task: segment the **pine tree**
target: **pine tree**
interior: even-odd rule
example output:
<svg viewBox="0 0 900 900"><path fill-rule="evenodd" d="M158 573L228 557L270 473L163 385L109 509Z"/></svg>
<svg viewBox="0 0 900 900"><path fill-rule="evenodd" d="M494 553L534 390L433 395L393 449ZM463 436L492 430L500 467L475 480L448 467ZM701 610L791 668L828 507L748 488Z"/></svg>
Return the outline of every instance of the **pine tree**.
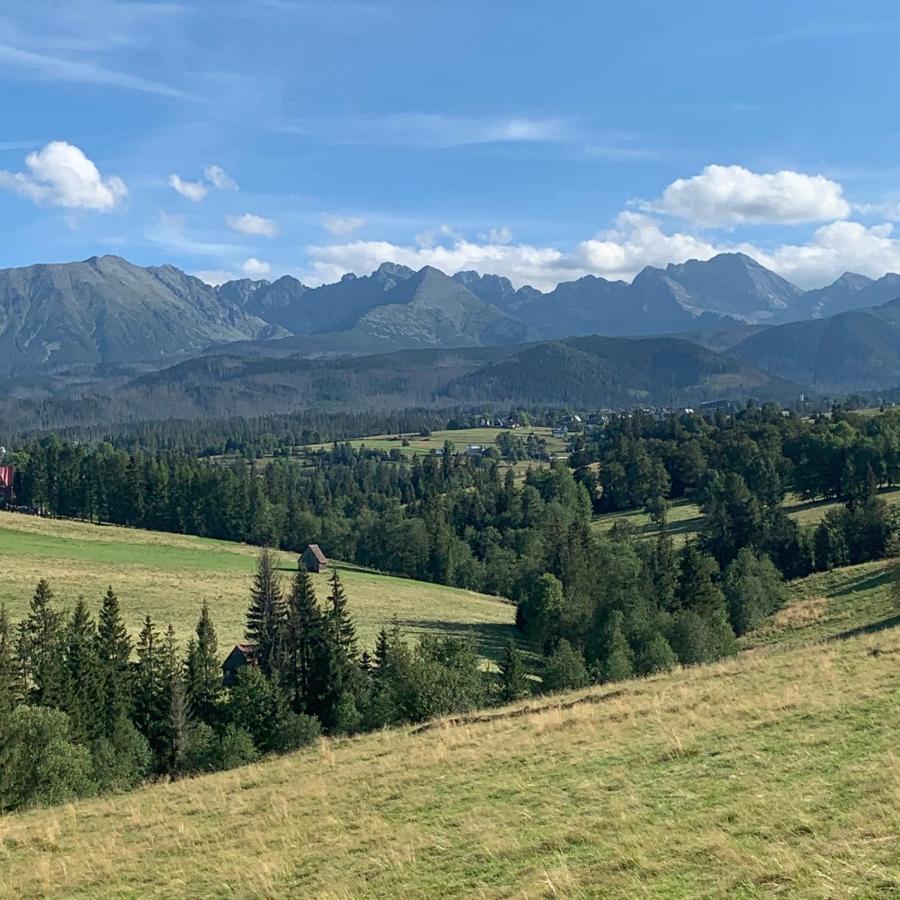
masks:
<svg viewBox="0 0 900 900"><path fill-rule="evenodd" d="M21 671L19 661L16 657L12 627L4 604L0 604L0 719L21 701L24 693L21 676Z"/></svg>
<svg viewBox="0 0 900 900"><path fill-rule="evenodd" d="M325 622L317 602L311 577L302 565L296 573L288 599L282 649L282 673L285 690L294 713L317 711L319 696L323 690L323 669L325 665L326 643Z"/></svg>
<svg viewBox="0 0 900 900"><path fill-rule="evenodd" d="M204 601L196 628L196 638L189 642L185 670L185 694L187 710L194 720L210 724L214 723L222 688L222 676L218 656L217 636L209 612L208 604Z"/></svg>
<svg viewBox="0 0 900 900"><path fill-rule="evenodd" d="M53 595L46 579L40 579L31 601L29 615L19 626L19 653L28 691L28 698L31 705L60 706L64 685L62 629L63 616L52 607Z"/></svg>
<svg viewBox="0 0 900 900"><path fill-rule="evenodd" d="M521 653L512 640L508 640L504 648L504 652L499 664L500 670L500 696L501 702L508 703L514 702L527 696L531 693L530 686Z"/></svg>
<svg viewBox="0 0 900 900"><path fill-rule="evenodd" d="M604 655L601 666L602 675L604 682L620 681L632 677L634 673L634 654L624 632L624 617L621 611L615 610L612 614L606 629Z"/></svg>
<svg viewBox="0 0 900 900"><path fill-rule="evenodd" d="M171 708L172 662L174 655L174 643L161 638L151 618L147 616L138 638L137 649L138 662L135 668L134 683L134 723L149 743L155 759L157 771L168 771L171 754L170 721Z"/></svg>
<svg viewBox="0 0 900 900"><path fill-rule="evenodd" d="M278 662L279 642L284 616L284 603L281 585L277 574L275 557L269 549L264 548L258 558L257 567L251 591L251 602L248 610L245 634L248 642L254 646L257 663L264 674L270 678Z"/></svg>
<svg viewBox="0 0 900 900"><path fill-rule="evenodd" d="M99 706L101 673L97 655L96 629L83 598L79 598L66 626L63 639L65 658L65 685L63 693L63 707L69 715L73 737L84 744L102 735L102 718Z"/></svg>
<svg viewBox="0 0 900 900"><path fill-rule="evenodd" d="M131 676L129 665L131 642L122 619L118 599L110 586L102 602L98 622L96 641L96 656L99 672L99 711L102 733L111 737L129 716L131 707Z"/></svg>
<svg viewBox="0 0 900 900"><path fill-rule="evenodd" d="M332 638L340 649L347 661L355 662L358 657L358 648L355 627L347 609L347 598L337 570L333 570L331 580L331 592L329 596L329 609L327 617L328 627Z"/></svg>

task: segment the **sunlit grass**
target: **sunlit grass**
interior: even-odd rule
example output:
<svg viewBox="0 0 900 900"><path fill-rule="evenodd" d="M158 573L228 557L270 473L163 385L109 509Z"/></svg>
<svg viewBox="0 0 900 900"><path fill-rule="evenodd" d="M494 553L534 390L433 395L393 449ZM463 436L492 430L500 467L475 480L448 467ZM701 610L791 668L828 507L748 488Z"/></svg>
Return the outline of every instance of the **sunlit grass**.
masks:
<svg viewBox="0 0 900 900"><path fill-rule="evenodd" d="M127 626L135 634L147 613L163 628L171 622L180 641L185 642L195 626L201 603L207 599L222 647L230 646L242 637L252 575L259 548L229 542L0 512L0 598L14 620L24 617L37 580L46 576L60 604L68 607L81 595L96 609L109 584L118 594ZM472 634L486 656L496 656L506 638L513 634L514 608L501 600L473 592L389 576L338 563L363 645L372 647L377 630L395 616L407 633ZM286 585L298 562L295 554L278 554ZM323 602L328 593L328 574L313 575L317 594Z"/></svg>
<svg viewBox="0 0 900 900"><path fill-rule="evenodd" d="M226 773L0 819L0 894L13 897L319 897L324 898L531 897L892 897L900 895L900 768L897 764L900 630L887 628L874 634L791 647L754 649L733 660L497 710L478 723L456 720L425 731L409 729L322 743L313 750ZM835 590L876 573L865 568L831 574ZM865 592L850 592L847 603L866 608Z"/></svg>

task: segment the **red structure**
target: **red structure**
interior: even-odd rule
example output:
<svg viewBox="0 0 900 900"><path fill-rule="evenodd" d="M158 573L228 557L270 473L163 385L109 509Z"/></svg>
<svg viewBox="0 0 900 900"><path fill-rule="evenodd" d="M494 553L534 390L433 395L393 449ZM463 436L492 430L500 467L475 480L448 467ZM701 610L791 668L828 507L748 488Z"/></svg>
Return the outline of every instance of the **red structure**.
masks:
<svg viewBox="0 0 900 900"><path fill-rule="evenodd" d="M15 469L13 466L0 466L0 506L11 505L13 498L13 484Z"/></svg>

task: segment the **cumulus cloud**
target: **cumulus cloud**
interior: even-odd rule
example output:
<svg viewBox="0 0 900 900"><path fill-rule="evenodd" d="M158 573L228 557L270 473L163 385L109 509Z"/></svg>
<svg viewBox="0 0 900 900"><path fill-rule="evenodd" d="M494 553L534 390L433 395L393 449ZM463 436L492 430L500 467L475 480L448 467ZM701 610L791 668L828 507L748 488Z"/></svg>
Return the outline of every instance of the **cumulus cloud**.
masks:
<svg viewBox="0 0 900 900"><path fill-rule="evenodd" d="M175 173L169 176L169 185L179 194L194 202L200 202L206 195L209 189L201 182L193 182L185 180Z"/></svg>
<svg viewBox="0 0 900 900"><path fill-rule="evenodd" d="M350 216L342 216L330 214L322 214L322 226L333 235L341 237L351 234L359 229L365 223L362 218Z"/></svg>
<svg viewBox="0 0 900 900"><path fill-rule="evenodd" d="M204 173L207 181L219 190L233 191L237 191L239 187L236 181L228 175L228 173L218 165L210 165L205 168Z"/></svg>
<svg viewBox="0 0 900 900"><path fill-rule="evenodd" d="M678 179L669 185L658 200L644 205L646 210L664 213L701 226L733 226L743 224L794 224L842 219L850 215L851 207L845 198L841 184L819 175L810 175L787 170L771 173L756 173L740 166L709 165L697 176Z"/></svg>
<svg viewBox="0 0 900 900"><path fill-rule="evenodd" d="M224 270L201 270L193 273L195 277L212 286L217 286L229 281L235 280L236 276L232 272Z"/></svg>
<svg viewBox="0 0 900 900"><path fill-rule="evenodd" d="M252 257L246 260L242 266L243 273L248 277L256 279L264 278L271 274L271 264Z"/></svg>
<svg viewBox="0 0 900 900"><path fill-rule="evenodd" d="M225 217L227 224L234 230L246 235L270 237L277 236L278 228L274 221L251 213L246 213L241 215Z"/></svg>
<svg viewBox="0 0 900 900"><path fill-rule="evenodd" d="M488 243L503 244L507 244L511 242L513 237L512 231L507 227L503 226L504 227L492 228L485 233L479 235L480 239Z"/></svg>
<svg viewBox="0 0 900 900"><path fill-rule="evenodd" d="M558 283L591 274L614 280L630 280L647 265L660 267L693 259L705 260L724 252L742 252L806 289L829 283L849 269L876 278L889 271L900 271L900 241L890 223L868 227L853 221L838 221L819 227L807 242L767 249L748 242L713 241L684 231L667 232L660 221L643 213L624 211L618 215L613 227L566 250L544 246L475 241L451 234L440 243L401 245L383 241L359 241L307 247L311 269L302 277L311 284L337 280L347 271L365 275L386 260L418 269L428 264L450 274L468 269L507 276L517 287L528 284L542 290L552 290Z"/></svg>
<svg viewBox="0 0 900 900"><path fill-rule="evenodd" d="M47 204L72 209L83 209L107 212L119 205L129 193L122 178L114 176L103 177L96 165L76 146L63 141L53 141L26 156L25 165L28 171L15 173L0 170L0 186L14 191L40 204Z"/></svg>

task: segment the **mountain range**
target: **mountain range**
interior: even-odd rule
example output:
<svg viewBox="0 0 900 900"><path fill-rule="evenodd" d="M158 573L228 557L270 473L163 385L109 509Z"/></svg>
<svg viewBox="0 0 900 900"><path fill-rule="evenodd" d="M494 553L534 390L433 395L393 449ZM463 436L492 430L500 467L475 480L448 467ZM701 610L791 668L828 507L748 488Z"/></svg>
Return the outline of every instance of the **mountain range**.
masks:
<svg viewBox="0 0 900 900"><path fill-rule="evenodd" d="M647 267L630 283L589 276L562 283L546 294L529 287L516 288L504 277L466 271L450 276L428 266L419 271L388 262L366 277L346 275L337 283L311 287L288 275L273 281L241 279L214 287L171 266L142 268L112 255L79 262L0 270L0 377L143 365L157 366L208 351L252 357L363 355L406 349L504 346L580 335L641 336L683 333L739 335L744 327L814 320L877 305L900 296L900 275L888 274L877 281L849 272L827 287L806 292L741 253L659 268Z"/></svg>

